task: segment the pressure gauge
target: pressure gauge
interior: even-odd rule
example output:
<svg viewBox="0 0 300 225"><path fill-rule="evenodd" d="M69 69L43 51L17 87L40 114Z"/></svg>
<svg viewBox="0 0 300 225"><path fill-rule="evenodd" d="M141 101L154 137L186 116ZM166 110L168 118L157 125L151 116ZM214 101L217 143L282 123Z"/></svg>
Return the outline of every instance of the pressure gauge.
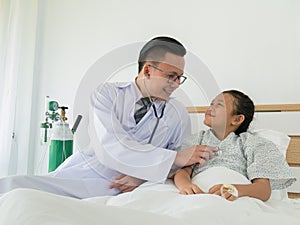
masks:
<svg viewBox="0 0 300 225"><path fill-rule="evenodd" d="M54 101L50 101L49 104L49 110L55 112L53 111L57 111L59 107L58 102Z"/></svg>

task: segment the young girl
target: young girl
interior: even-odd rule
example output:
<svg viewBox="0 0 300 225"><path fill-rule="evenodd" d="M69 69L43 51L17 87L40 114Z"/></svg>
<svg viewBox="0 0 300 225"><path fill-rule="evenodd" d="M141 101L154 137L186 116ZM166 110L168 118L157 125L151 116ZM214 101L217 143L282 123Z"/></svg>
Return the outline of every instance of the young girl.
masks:
<svg viewBox="0 0 300 225"><path fill-rule="evenodd" d="M208 193L222 196L231 201L243 196L247 196L256 198L265 201L269 199L271 194L271 189L283 189L291 185L296 179L292 176L287 163L282 155L272 142L247 132L247 130L253 118L254 112L254 105L251 99L246 95L236 90L229 90L221 93L214 99L205 114L204 124L211 128L210 129L193 135L186 140L184 145L190 146L197 144L216 147L220 150L215 155L215 156L204 165L195 165L178 170L174 177L174 182L181 194L196 194L205 193L199 187L191 182L191 178L202 172L209 168L221 166L235 171L247 177L252 182L249 184L220 184L214 185L209 189Z"/></svg>

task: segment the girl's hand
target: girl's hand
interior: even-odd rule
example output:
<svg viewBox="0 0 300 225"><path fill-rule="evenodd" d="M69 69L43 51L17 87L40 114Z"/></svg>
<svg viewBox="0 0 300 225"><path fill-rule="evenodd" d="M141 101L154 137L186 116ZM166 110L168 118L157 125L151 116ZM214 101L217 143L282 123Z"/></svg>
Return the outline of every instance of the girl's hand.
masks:
<svg viewBox="0 0 300 225"><path fill-rule="evenodd" d="M237 199L238 197L235 196L229 192L227 188L224 188L223 184L219 184L215 185L210 188L208 193L211 194L215 194L221 196L230 201L233 201ZM223 189L223 194L221 190L221 189Z"/></svg>
<svg viewBox="0 0 300 225"><path fill-rule="evenodd" d="M181 188L179 193L182 194L188 195L193 194L200 194L204 193L198 186L192 183L190 183L190 184L182 188Z"/></svg>

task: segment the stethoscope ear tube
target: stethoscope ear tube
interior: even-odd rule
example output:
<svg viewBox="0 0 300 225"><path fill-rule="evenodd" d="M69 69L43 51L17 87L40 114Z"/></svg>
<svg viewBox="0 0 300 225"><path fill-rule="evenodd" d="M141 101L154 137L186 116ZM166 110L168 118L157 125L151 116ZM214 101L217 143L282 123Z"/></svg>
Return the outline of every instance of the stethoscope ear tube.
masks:
<svg viewBox="0 0 300 225"><path fill-rule="evenodd" d="M159 120L163 117L164 113L165 105L166 107L166 101L164 104L162 108L161 114L160 117L158 117L156 108L150 96L151 96L149 91L146 85L145 80L145 76L143 79L143 83L148 96L150 100L151 101L155 116L157 119L155 126L149 139L148 143L149 145L152 141L154 135L158 126L159 122Z"/></svg>
<svg viewBox="0 0 300 225"><path fill-rule="evenodd" d="M159 122L159 120L163 117L166 104L167 103L165 103L162 108L161 114L159 118L157 112L155 105L153 103L152 105L156 119L157 119L156 122L155 126L149 139L148 143L149 145L152 141L154 135L157 129Z"/></svg>

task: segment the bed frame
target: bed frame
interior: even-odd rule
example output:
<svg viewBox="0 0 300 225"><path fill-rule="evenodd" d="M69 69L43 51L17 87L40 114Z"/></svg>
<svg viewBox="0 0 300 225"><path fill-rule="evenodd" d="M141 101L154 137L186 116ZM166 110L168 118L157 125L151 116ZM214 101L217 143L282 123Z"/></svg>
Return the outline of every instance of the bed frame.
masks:
<svg viewBox="0 0 300 225"><path fill-rule="evenodd" d="M288 135L291 139L287 150L286 157L288 164L292 167L300 167L300 132L299 130L299 135ZM255 108L255 112L259 112L263 113L268 112L300 112L300 104L269 104L267 105L256 105ZM187 107L188 112L191 113L203 113L207 110L207 106L196 106L194 107ZM288 194L289 198L300 198L300 193L295 193L289 192Z"/></svg>

